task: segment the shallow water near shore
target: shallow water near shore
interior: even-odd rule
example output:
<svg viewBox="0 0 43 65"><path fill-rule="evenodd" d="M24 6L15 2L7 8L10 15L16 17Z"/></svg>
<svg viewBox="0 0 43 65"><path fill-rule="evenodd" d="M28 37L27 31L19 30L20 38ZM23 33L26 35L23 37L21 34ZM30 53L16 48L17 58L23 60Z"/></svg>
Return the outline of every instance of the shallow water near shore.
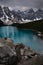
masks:
<svg viewBox="0 0 43 65"><path fill-rule="evenodd" d="M25 45L30 46L30 48L31 48L37 52L42 53L43 55L43 40L39 38L36 36L36 32L31 30L18 29L17 27L9 26L3 26L1 27L0 28L0 38L6 38L4 37L11 38L14 42L15 43L13 44L22 43Z"/></svg>

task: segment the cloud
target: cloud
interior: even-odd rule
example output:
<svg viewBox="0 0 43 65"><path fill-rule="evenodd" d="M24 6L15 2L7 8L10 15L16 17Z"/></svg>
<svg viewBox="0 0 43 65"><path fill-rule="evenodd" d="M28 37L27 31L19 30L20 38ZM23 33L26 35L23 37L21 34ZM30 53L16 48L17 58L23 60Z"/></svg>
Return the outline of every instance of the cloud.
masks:
<svg viewBox="0 0 43 65"><path fill-rule="evenodd" d="M1 4L8 6L10 6L17 9L18 9L24 8L23 9L27 8L25 9L30 8L43 8L43 0L0 0L0 4L3 5Z"/></svg>

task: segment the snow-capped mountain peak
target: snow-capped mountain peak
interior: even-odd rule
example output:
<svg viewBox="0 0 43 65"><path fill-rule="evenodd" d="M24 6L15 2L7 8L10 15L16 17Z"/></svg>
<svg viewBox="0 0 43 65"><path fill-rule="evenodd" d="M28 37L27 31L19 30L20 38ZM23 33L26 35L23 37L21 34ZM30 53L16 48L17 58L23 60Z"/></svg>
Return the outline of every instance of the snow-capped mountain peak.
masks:
<svg viewBox="0 0 43 65"><path fill-rule="evenodd" d="M10 24L17 22L19 23L19 20L21 20L20 23L22 20L23 23L27 22L34 21L38 20L43 19L43 10L41 9L36 10L38 11L34 11L32 8L25 11L23 11L17 10L19 11L14 10L11 8L3 6L4 7L0 6L0 18L4 23L9 25Z"/></svg>

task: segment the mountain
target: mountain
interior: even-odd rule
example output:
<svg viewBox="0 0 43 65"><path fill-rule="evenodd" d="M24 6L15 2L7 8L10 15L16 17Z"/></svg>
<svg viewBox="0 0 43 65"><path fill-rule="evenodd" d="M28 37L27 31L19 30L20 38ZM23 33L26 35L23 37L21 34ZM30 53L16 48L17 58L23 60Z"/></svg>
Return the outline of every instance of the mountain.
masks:
<svg viewBox="0 0 43 65"><path fill-rule="evenodd" d="M35 12L32 8L30 9L25 11L27 19L32 20L34 20L43 19L43 10L41 9L39 9Z"/></svg>
<svg viewBox="0 0 43 65"><path fill-rule="evenodd" d="M34 13L34 10L32 8L25 11L27 13Z"/></svg>
<svg viewBox="0 0 43 65"><path fill-rule="evenodd" d="M6 15L10 18L11 18L12 14L8 7L3 7L3 9Z"/></svg>
<svg viewBox="0 0 43 65"><path fill-rule="evenodd" d="M31 9L25 11L25 17L26 15L25 19L32 20L36 19L35 18L34 11L31 7Z"/></svg>
<svg viewBox="0 0 43 65"><path fill-rule="evenodd" d="M42 9L38 9L35 13L35 16L38 18L42 18L43 20L43 10Z"/></svg>
<svg viewBox="0 0 43 65"><path fill-rule="evenodd" d="M3 17L3 12L1 6L0 7L0 18Z"/></svg>
<svg viewBox="0 0 43 65"><path fill-rule="evenodd" d="M0 20L2 20L5 25L10 25L14 23L22 23L23 22L24 23L28 21L28 22L38 20L43 19L43 10L41 9L39 9L35 12L32 8L25 11L21 11L19 9L18 11L14 10L10 10L9 7L5 7L4 5L4 7L0 6Z"/></svg>

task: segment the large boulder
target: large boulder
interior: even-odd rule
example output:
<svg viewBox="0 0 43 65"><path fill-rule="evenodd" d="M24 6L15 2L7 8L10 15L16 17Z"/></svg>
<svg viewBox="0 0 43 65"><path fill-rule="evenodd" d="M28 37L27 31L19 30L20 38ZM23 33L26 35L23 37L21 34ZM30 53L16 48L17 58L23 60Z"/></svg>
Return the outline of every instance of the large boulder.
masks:
<svg viewBox="0 0 43 65"><path fill-rule="evenodd" d="M21 43L19 45L18 43L15 47L15 48L17 55L19 61L21 61L22 59L22 61L33 58L35 56L37 56L37 53L30 49L30 47L26 46Z"/></svg>
<svg viewBox="0 0 43 65"><path fill-rule="evenodd" d="M18 60L16 55L14 54L17 52L12 51L14 50L9 47L11 46L6 45L2 47L0 47L0 64L10 65L14 65L15 64L16 65Z"/></svg>
<svg viewBox="0 0 43 65"><path fill-rule="evenodd" d="M16 53L17 53L18 61L22 60L21 59L21 54L20 49L25 47L24 46L21 42L19 45L18 43L15 47Z"/></svg>

